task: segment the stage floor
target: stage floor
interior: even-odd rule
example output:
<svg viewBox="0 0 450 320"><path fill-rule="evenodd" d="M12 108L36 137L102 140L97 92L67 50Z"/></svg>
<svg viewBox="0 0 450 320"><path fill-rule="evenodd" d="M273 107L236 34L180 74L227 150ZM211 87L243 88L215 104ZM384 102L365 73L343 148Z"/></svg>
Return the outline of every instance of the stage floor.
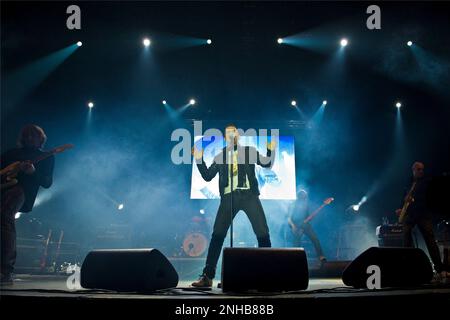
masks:
<svg viewBox="0 0 450 320"><path fill-rule="evenodd" d="M28 294L40 294L44 293L49 295L56 294L62 294L66 293L71 295L78 294L92 293L92 290L85 289L81 288L77 289L69 289L67 285L68 276L54 275L38 275L20 274L15 276L14 284L1 286L2 295L9 294L19 295ZM310 279L308 288L304 293L320 290L326 290L345 287L341 279L336 278L324 279ZM191 291L195 289L189 286L195 279L179 281L180 282L175 290L183 292L187 295L193 296L191 295L199 296L199 293L209 293L215 295L226 295L216 286L220 281L218 280L214 281L214 287L210 290L205 291L199 290ZM132 296L154 297L158 295L157 293L155 294L145 295L133 294ZM102 292L98 295L104 295L106 294L110 296L115 294L108 292ZM120 293L114 293L121 297L125 296L128 294ZM168 297L165 289L164 292L164 297Z"/></svg>
<svg viewBox="0 0 450 320"><path fill-rule="evenodd" d="M340 278L314 278L309 280L309 285L307 290L293 292L273 293L225 293L217 287L219 281L215 281L212 290L200 290L190 287L191 282L195 279L180 281L177 288L163 290L153 293L148 294L132 293L122 293L109 291L82 289L84 288L69 289L67 283L68 277L59 275L31 275L24 274L20 275L16 275L14 285L1 285L1 294L4 298L5 296L40 297L64 297L69 298L80 297L118 299L148 299L193 298L198 299L219 297L223 299L237 297L241 298L243 297L304 298L342 297L371 296L393 296L414 295L445 294L450 296L450 284L429 285L413 288L390 288L378 290L355 289L350 287L345 286Z"/></svg>

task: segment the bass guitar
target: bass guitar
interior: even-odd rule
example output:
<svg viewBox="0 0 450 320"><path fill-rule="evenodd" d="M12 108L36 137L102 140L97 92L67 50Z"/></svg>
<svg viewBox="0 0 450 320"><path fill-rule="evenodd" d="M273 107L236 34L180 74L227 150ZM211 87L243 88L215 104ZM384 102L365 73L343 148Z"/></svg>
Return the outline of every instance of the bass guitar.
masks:
<svg viewBox="0 0 450 320"><path fill-rule="evenodd" d="M305 224L309 222L326 206L330 204L334 201L334 198L330 197L323 201L322 205L317 208L316 210L303 220L303 224ZM300 226L296 231L292 230L294 234L295 234L301 237L303 235L304 231L304 229ZM293 229L294 229L292 225L291 227Z"/></svg>
<svg viewBox="0 0 450 320"><path fill-rule="evenodd" d="M74 147L74 144L65 144L55 148L51 150L46 152L35 159L26 161L17 161L10 164L4 168L0 170L1 184L1 190L9 188L17 184L18 183L17 176L21 169L23 162L27 162L34 165L41 161L46 159L51 156L55 154L63 152Z"/></svg>

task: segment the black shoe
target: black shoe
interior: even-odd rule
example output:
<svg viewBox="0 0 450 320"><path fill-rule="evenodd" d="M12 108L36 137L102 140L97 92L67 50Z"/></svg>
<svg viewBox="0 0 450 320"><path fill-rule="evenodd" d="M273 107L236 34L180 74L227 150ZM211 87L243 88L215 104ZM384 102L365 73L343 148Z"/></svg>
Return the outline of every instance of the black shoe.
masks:
<svg viewBox="0 0 450 320"><path fill-rule="evenodd" d="M213 281L209 277L204 274L200 276L199 279L191 284L192 287L203 288L211 288L212 286Z"/></svg>

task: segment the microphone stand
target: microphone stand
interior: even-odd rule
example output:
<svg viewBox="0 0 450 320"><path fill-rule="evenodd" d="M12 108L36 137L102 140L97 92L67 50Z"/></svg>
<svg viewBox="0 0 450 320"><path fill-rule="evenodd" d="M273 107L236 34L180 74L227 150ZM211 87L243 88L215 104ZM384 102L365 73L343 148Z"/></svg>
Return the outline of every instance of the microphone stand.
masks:
<svg viewBox="0 0 450 320"><path fill-rule="evenodd" d="M231 183L230 202L230 247L233 248L233 186L234 174L233 170L234 162L234 137L233 139L233 144L230 152L231 156L230 177Z"/></svg>

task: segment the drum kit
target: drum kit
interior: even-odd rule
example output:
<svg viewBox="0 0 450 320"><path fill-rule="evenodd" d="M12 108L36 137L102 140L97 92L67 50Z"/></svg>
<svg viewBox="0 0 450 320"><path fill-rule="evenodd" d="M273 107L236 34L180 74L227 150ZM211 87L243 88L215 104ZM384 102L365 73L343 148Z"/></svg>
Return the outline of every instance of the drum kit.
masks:
<svg viewBox="0 0 450 320"><path fill-rule="evenodd" d="M201 216L196 215L191 219L189 228L187 233L182 236L182 244L181 249L176 255L181 257L185 257L198 258L205 256L206 252L208 248L209 240L208 235L210 231L211 222L211 218L206 217L202 214ZM237 241L236 246L241 247L246 247L248 246L247 242ZM180 240L177 235L176 239Z"/></svg>
<svg viewBox="0 0 450 320"><path fill-rule="evenodd" d="M190 231L184 236L181 248L182 248L182 255L188 257L201 257L205 254L208 247L208 239L206 235L209 230L209 218L207 218L203 216L194 216L191 220L189 229Z"/></svg>
<svg viewBox="0 0 450 320"><path fill-rule="evenodd" d="M199 257L203 255L206 251L208 245L208 241L206 237L203 233L197 232L190 232L185 236L182 247L185 254L190 257Z"/></svg>

